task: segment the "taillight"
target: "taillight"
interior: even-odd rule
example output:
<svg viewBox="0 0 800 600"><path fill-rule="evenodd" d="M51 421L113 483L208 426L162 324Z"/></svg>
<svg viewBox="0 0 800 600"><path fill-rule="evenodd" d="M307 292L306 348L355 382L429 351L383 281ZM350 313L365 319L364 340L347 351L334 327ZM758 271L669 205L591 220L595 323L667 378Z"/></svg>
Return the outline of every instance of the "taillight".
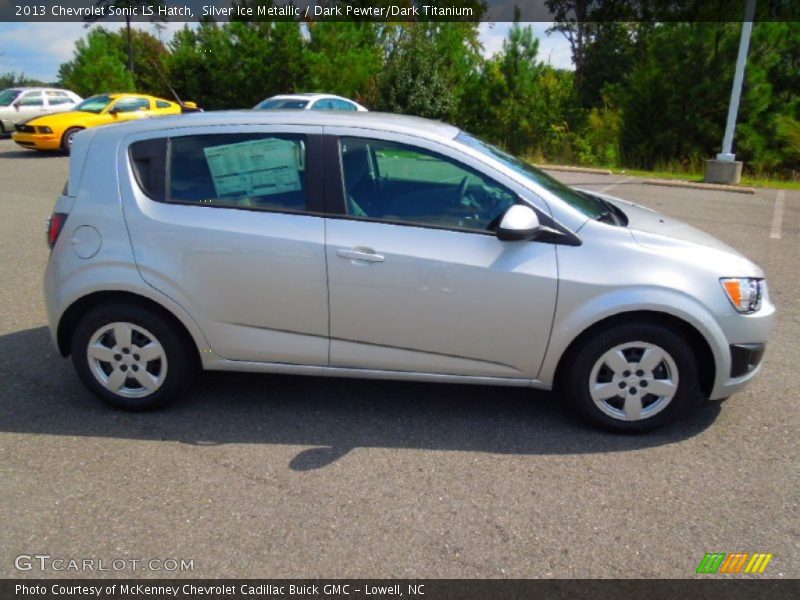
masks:
<svg viewBox="0 0 800 600"><path fill-rule="evenodd" d="M52 250L62 230L68 215L65 213L59 213L57 212L52 214L48 222L47 237L49 248Z"/></svg>

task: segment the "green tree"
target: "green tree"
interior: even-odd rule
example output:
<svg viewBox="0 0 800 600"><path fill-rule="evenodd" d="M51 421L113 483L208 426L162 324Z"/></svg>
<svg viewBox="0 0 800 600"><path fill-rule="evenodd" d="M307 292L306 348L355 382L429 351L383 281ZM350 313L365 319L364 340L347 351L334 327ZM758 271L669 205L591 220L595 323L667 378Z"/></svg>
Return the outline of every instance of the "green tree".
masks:
<svg viewBox="0 0 800 600"><path fill-rule="evenodd" d="M100 27L90 31L85 39L79 39L76 43L73 60L61 65L59 72L60 84L84 97L103 92L123 92L136 90L133 75L125 68L125 55L120 49L114 34Z"/></svg>
<svg viewBox="0 0 800 600"><path fill-rule="evenodd" d="M167 49L162 42L148 32L132 28L130 34L121 32L112 34L112 42L115 46L117 54L127 54L128 35L131 35L134 52L137 57L138 68L133 72L134 80L135 91L166 97L170 96L168 84L169 77L167 61Z"/></svg>
<svg viewBox="0 0 800 600"><path fill-rule="evenodd" d="M35 87L48 85L46 83L38 80L29 78L22 72L8 71L10 72L0 73L0 90L8 88L17 87L31 86Z"/></svg>
<svg viewBox="0 0 800 600"><path fill-rule="evenodd" d="M322 21L308 24L309 37L308 50L308 85L310 91L333 93L352 98L369 106L374 106L377 101L377 83L384 59L384 50L381 26L371 22L334 22Z"/></svg>
<svg viewBox="0 0 800 600"><path fill-rule="evenodd" d="M139 14L143 14L143 8L150 8L154 16L149 20L154 21L165 21L165 18L157 16L159 7L165 6L164 0L95 0L96 7L104 8L107 14L110 8L119 9L133 8L138 9ZM127 68L132 74L135 70L134 53L134 46L130 16L126 16L127 48ZM95 22L102 17L90 16L85 19L89 22Z"/></svg>
<svg viewBox="0 0 800 600"><path fill-rule="evenodd" d="M646 56L632 70L623 103L624 122L621 133L621 151L626 165L649 169L679 161L684 169L700 168L703 160L719 151L725 122L741 25L736 23L699 23L671 22L661 24L648 36Z"/></svg>
<svg viewBox="0 0 800 600"><path fill-rule="evenodd" d="M385 111L446 120L452 115L456 104L456 97L448 82L447 75L441 65L436 59L436 44L427 34L426 29L417 24L409 24L392 47L383 70L379 84L380 97L378 101L378 108Z"/></svg>

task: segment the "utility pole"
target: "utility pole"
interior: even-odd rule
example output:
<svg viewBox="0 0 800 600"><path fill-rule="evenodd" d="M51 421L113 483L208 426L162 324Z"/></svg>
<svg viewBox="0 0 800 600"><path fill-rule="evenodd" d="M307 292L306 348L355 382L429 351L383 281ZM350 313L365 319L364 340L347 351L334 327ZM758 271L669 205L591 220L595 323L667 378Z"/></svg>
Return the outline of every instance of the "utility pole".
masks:
<svg viewBox="0 0 800 600"><path fill-rule="evenodd" d="M732 150L738 112L740 102L746 64L755 11L756 0L747 0L738 53L725 131L721 153L717 154L716 160L707 160L705 180L710 182L738 184L741 180L742 162L735 160L735 155Z"/></svg>

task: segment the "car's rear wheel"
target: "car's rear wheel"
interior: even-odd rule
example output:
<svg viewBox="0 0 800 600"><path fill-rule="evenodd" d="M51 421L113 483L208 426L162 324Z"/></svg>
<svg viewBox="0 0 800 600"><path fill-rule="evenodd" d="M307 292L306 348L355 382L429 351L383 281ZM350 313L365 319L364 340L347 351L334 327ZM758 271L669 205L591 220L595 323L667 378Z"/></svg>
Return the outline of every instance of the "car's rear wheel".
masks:
<svg viewBox="0 0 800 600"><path fill-rule="evenodd" d="M71 151L74 135L81 131L81 128L70 128L63 133L61 144L61 148L64 153L69 154Z"/></svg>
<svg viewBox="0 0 800 600"><path fill-rule="evenodd" d="M97 308L84 316L76 326L72 339L71 353L74 365L84 384L96 395L107 403L126 410L147 410L159 407L178 395L191 380L196 370L193 352L179 330L170 322L155 312L134 305L119 304Z"/></svg>
<svg viewBox="0 0 800 600"><path fill-rule="evenodd" d="M654 323L633 323L599 331L582 343L571 359L563 376L563 386L569 399L582 415L598 425L617 431L646 431L662 426L684 412L702 396L698 377L696 357L690 345L681 335L662 325Z"/></svg>

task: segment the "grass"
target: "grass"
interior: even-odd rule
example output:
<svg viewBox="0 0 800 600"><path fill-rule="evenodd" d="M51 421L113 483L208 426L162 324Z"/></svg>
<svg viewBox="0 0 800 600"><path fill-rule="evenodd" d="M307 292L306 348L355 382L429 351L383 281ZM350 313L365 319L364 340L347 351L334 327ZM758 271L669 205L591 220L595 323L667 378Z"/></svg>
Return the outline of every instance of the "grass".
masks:
<svg viewBox="0 0 800 600"><path fill-rule="evenodd" d="M663 179L669 179L694 182L703 182L703 174L699 173L666 171L652 171L633 169L609 168L615 175L627 175L641 177ZM743 175L740 184L741 186L761 187L779 189L800 190L800 181L792 181L754 177Z"/></svg>

